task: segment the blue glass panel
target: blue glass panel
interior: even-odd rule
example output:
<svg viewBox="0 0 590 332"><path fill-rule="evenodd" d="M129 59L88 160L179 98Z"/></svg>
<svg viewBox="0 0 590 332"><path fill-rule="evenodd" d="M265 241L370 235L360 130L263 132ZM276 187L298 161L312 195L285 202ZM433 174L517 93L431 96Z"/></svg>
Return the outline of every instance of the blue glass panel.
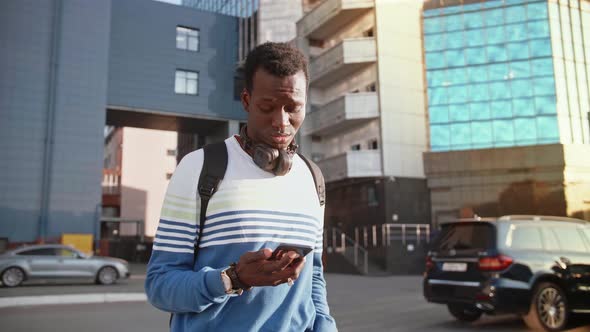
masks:
<svg viewBox="0 0 590 332"><path fill-rule="evenodd" d="M441 13L440 12L438 8L436 9L431 9L423 11L424 17L430 17L437 16Z"/></svg>
<svg viewBox="0 0 590 332"><path fill-rule="evenodd" d="M530 3L526 5L527 11L527 15L529 19L536 18L534 19L539 19L548 17L548 12L547 3L545 2L538 2L536 3Z"/></svg>
<svg viewBox="0 0 590 332"><path fill-rule="evenodd" d="M510 98L511 96L511 89L509 81L496 81L498 82L493 82L489 84L490 98L490 100L496 100Z"/></svg>
<svg viewBox="0 0 590 332"><path fill-rule="evenodd" d="M463 23L462 16L463 15L460 14L456 15L451 15L446 17L446 30L448 31L463 30ZM451 7L446 7L449 8L453 8Z"/></svg>
<svg viewBox="0 0 590 332"><path fill-rule="evenodd" d="M537 134L536 129L536 123L535 118L518 118L514 120L514 125L515 139L517 144L524 144L528 145L536 143Z"/></svg>
<svg viewBox="0 0 590 332"><path fill-rule="evenodd" d="M504 26L498 26L496 27L487 27L486 32L487 30L487 39L489 44L497 44L504 43L506 40L505 30Z"/></svg>
<svg viewBox="0 0 590 332"><path fill-rule="evenodd" d="M485 144L489 145L492 141L492 126L491 122L487 121L477 121L471 123L472 133L472 141L474 145Z"/></svg>
<svg viewBox="0 0 590 332"><path fill-rule="evenodd" d="M523 42L518 42L508 43L507 46L509 59L512 60L526 59L529 58L529 46L526 41L521 41Z"/></svg>
<svg viewBox="0 0 590 332"><path fill-rule="evenodd" d="M469 89L469 93L471 101L484 101L489 100L489 93L487 84L483 83L480 83L476 84L472 84Z"/></svg>
<svg viewBox="0 0 590 332"><path fill-rule="evenodd" d="M521 4L525 3L531 0L504 0L506 4L506 5Z"/></svg>
<svg viewBox="0 0 590 332"><path fill-rule="evenodd" d="M436 146L443 150L448 149L450 144L450 125L431 125L430 128L431 140L431 144L433 147Z"/></svg>
<svg viewBox="0 0 590 332"><path fill-rule="evenodd" d="M430 122L431 124L440 123L448 123L449 121L449 114L448 107L446 106L430 106L429 109L429 116Z"/></svg>
<svg viewBox="0 0 590 332"><path fill-rule="evenodd" d="M465 53L466 59L468 64L471 65L483 64L487 62L486 58L485 47L475 47L473 48L469 48L465 49Z"/></svg>
<svg viewBox="0 0 590 332"><path fill-rule="evenodd" d="M533 80L534 90L534 94L537 95L550 95L555 94L555 86L553 76L549 76L547 77L542 77L534 78Z"/></svg>
<svg viewBox="0 0 590 332"><path fill-rule="evenodd" d="M534 98L535 105L536 109L536 114L556 114L556 97L553 95L549 96L538 96Z"/></svg>
<svg viewBox="0 0 590 332"><path fill-rule="evenodd" d="M482 4L480 3L473 3L471 4L464 4L463 6L463 10L464 12L471 11L475 11L479 12L482 8Z"/></svg>
<svg viewBox="0 0 590 332"><path fill-rule="evenodd" d="M529 41L529 44L531 52L531 57L536 57L551 56L552 53L550 39L548 38L544 38L542 39L538 39Z"/></svg>
<svg viewBox="0 0 590 332"><path fill-rule="evenodd" d="M533 69L533 75L536 76L553 75L553 62L552 58L544 58L542 59L534 59L530 60L531 64L531 66Z"/></svg>
<svg viewBox="0 0 590 332"><path fill-rule="evenodd" d="M434 17L430 18L425 18L424 21L424 32L425 34L442 32L441 31L441 22L439 17Z"/></svg>
<svg viewBox="0 0 590 332"><path fill-rule="evenodd" d="M428 85L429 87L438 86L442 86L445 81L445 77L446 77L444 69L441 69L437 70L431 70L427 71L427 79Z"/></svg>
<svg viewBox="0 0 590 332"><path fill-rule="evenodd" d="M433 105L446 104L447 102L447 95L446 88L444 87L440 87L436 88L429 88L428 91L429 105Z"/></svg>
<svg viewBox="0 0 590 332"><path fill-rule="evenodd" d="M453 148L457 148L461 149L469 147L471 143L471 128L470 123L458 123L454 124L451 124L451 145Z"/></svg>
<svg viewBox="0 0 590 332"><path fill-rule="evenodd" d="M528 35L529 39L547 37L551 36L550 35L549 28L549 24L548 20L544 19L546 20L528 22L527 25Z"/></svg>
<svg viewBox="0 0 590 332"><path fill-rule="evenodd" d="M465 31L465 35L466 45L469 46L477 46L484 45L485 43L485 34L483 29L476 29L474 30L467 30Z"/></svg>
<svg viewBox="0 0 590 332"><path fill-rule="evenodd" d="M484 14L486 24L488 27L493 26L500 26L504 24L504 16L502 7L497 9L494 9L485 11Z"/></svg>
<svg viewBox="0 0 590 332"><path fill-rule="evenodd" d="M510 100L502 100L500 101L494 101L490 103L491 113L492 111L492 116L494 119L511 118L512 118L513 115L512 110L512 104Z"/></svg>
<svg viewBox="0 0 590 332"><path fill-rule="evenodd" d="M449 50L445 51L445 55L447 60L448 66L455 67L460 66L464 66L465 64L465 58L462 50L460 49L456 49L454 50Z"/></svg>
<svg viewBox="0 0 590 332"><path fill-rule="evenodd" d="M472 67L468 67L467 69L469 77L469 81L473 83L474 82L484 82L488 81L487 72L487 67L485 66L474 66Z"/></svg>
<svg viewBox="0 0 590 332"><path fill-rule="evenodd" d="M533 90L531 84L532 81L529 79L522 79L520 80L512 80L511 84L512 90L511 90L513 98L514 97L529 97L533 95Z"/></svg>
<svg viewBox="0 0 590 332"><path fill-rule="evenodd" d="M509 41L522 41L527 39L527 28L526 23L521 23L507 25L505 26L507 39Z"/></svg>
<svg viewBox="0 0 590 332"><path fill-rule="evenodd" d="M489 76L490 80L494 81L497 80L503 80L507 79L507 75L509 74L509 68L507 63L501 63L497 64L493 64L488 66L489 70Z"/></svg>
<svg viewBox="0 0 590 332"><path fill-rule="evenodd" d="M466 28L468 29L472 29L479 28L483 26L483 18L481 12L477 12L465 13L464 16L464 23ZM464 9L467 10L467 8ZM468 6L463 6L466 7Z"/></svg>
<svg viewBox="0 0 590 332"><path fill-rule="evenodd" d="M506 23L512 23L521 22L525 21L527 17L526 14L526 8L523 6L516 6L512 7L506 7L505 10L505 17Z"/></svg>
<svg viewBox="0 0 590 332"><path fill-rule="evenodd" d="M445 58L443 53L441 52L429 52L427 53L426 54L426 64L428 69L442 68L445 67Z"/></svg>
<svg viewBox="0 0 590 332"><path fill-rule="evenodd" d="M490 107L489 102L474 102L470 104L470 108L471 118L473 120L487 120L491 118Z"/></svg>
<svg viewBox="0 0 590 332"><path fill-rule="evenodd" d="M494 141L495 145L501 145L502 143L507 144L511 144L514 140L514 133L512 120L493 120L493 129Z"/></svg>
<svg viewBox="0 0 590 332"><path fill-rule="evenodd" d="M461 86L450 86L448 92L449 90L449 103L452 104L461 104L467 102L467 94L468 90L467 86L463 85Z"/></svg>
<svg viewBox="0 0 590 332"><path fill-rule="evenodd" d="M467 68L463 67L461 68L456 68L448 69L447 71L447 75L448 73L447 79L450 83L455 84L462 84L467 83L469 82Z"/></svg>
<svg viewBox="0 0 590 332"><path fill-rule="evenodd" d="M441 8L442 13L445 14L451 14L458 13L462 12L462 8L460 5L456 5L454 6L450 6Z"/></svg>
<svg viewBox="0 0 590 332"><path fill-rule="evenodd" d="M446 47L450 49L453 48L462 48L464 45L464 36L463 31L458 31L456 32L451 32L447 33L446 40Z"/></svg>
<svg viewBox="0 0 590 332"><path fill-rule="evenodd" d="M514 79L515 78L527 78L531 76L531 70L529 61L515 61L510 64L510 69L513 74Z"/></svg>
<svg viewBox="0 0 590 332"><path fill-rule="evenodd" d="M522 116L531 116L535 114L535 111L534 102L532 98L516 98L518 99L513 99L513 112L515 117Z"/></svg>
<svg viewBox="0 0 590 332"><path fill-rule="evenodd" d="M541 142L557 142L559 139L558 121L556 116L538 116L537 119L537 130L540 143ZM543 141L540 139L546 139Z"/></svg>
<svg viewBox="0 0 590 332"><path fill-rule="evenodd" d="M503 6L504 2L503 0L489 0L483 3L485 8L490 8L499 7Z"/></svg>
<svg viewBox="0 0 590 332"><path fill-rule="evenodd" d="M496 62L507 61L508 57L506 48L504 44L496 44L498 45L493 45L487 46L487 50L488 62Z"/></svg>
<svg viewBox="0 0 590 332"><path fill-rule="evenodd" d="M443 34L431 34L429 35L425 35L424 37L425 49L427 52L430 51L436 51L441 50L445 48L445 35Z"/></svg>
<svg viewBox="0 0 590 332"><path fill-rule="evenodd" d="M451 104L448 106L449 114L449 118L450 122L465 121L469 121L470 117L469 110L469 105L467 104Z"/></svg>

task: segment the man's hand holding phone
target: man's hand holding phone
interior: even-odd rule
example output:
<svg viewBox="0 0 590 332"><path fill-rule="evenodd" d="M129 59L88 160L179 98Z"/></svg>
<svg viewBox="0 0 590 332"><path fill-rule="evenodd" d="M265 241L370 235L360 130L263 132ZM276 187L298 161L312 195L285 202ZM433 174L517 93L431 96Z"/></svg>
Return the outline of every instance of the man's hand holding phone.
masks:
<svg viewBox="0 0 590 332"><path fill-rule="evenodd" d="M311 248L286 245L282 245L273 251L267 248L254 252L249 252L242 255L236 266L236 271L239 278L242 283L249 286L276 286L287 282L290 286L297 279L305 264L305 255L311 251Z"/></svg>

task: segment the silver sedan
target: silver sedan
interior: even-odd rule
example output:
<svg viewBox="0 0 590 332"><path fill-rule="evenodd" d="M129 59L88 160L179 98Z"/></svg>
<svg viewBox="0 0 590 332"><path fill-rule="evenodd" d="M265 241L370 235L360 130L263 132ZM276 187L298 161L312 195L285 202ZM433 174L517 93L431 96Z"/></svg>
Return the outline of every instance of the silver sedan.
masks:
<svg viewBox="0 0 590 332"><path fill-rule="evenodd" d="M22 247L0 255L0 280L5 287L15 287L20 285L23 281L31 279L66 278L93 278L97 284L114 284L120 278L129 278L128 262L121 259L109 257L88 256L70 246L54 244L52 245L35 245Z"/></svg>

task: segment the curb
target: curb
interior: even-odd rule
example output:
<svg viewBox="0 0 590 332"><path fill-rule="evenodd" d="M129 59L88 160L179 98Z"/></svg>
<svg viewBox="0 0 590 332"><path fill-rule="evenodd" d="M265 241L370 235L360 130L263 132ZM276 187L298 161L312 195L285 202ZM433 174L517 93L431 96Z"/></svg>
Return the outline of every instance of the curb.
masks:
<svg viewBox="0 0 590 332"><path fill-rule="evenodd" d="M93 293L89 294L56 295L32 296L9 297L0 298L0 308L19 307L27 306L48 305L82 304L101 303L128 302L143 302L147 301L147 296L143 293Z"/></svg>

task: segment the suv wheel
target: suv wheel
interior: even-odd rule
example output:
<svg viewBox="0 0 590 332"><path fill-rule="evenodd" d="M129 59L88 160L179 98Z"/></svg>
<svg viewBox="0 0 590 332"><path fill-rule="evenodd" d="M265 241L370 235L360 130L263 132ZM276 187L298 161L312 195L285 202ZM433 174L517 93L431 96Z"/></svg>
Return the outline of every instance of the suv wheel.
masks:
<svg viewBox="0 0 590 332"><path fill-rule="evenodd" d="M564 329L567 323L569 313L567 301L565 294L560 287L552 283L544 282L535 287L531 301L529 312L523 317L526 324L532 329L546 331L560 331Z"/></svg>
<svg viewBox="0 0 590 332"><path fill-rule="evenodd" d="M457 320L465 322L473 322L480 318L482 314L482 311L471 305L459 304L448 304L447 306L449 311Z"/></svg>

